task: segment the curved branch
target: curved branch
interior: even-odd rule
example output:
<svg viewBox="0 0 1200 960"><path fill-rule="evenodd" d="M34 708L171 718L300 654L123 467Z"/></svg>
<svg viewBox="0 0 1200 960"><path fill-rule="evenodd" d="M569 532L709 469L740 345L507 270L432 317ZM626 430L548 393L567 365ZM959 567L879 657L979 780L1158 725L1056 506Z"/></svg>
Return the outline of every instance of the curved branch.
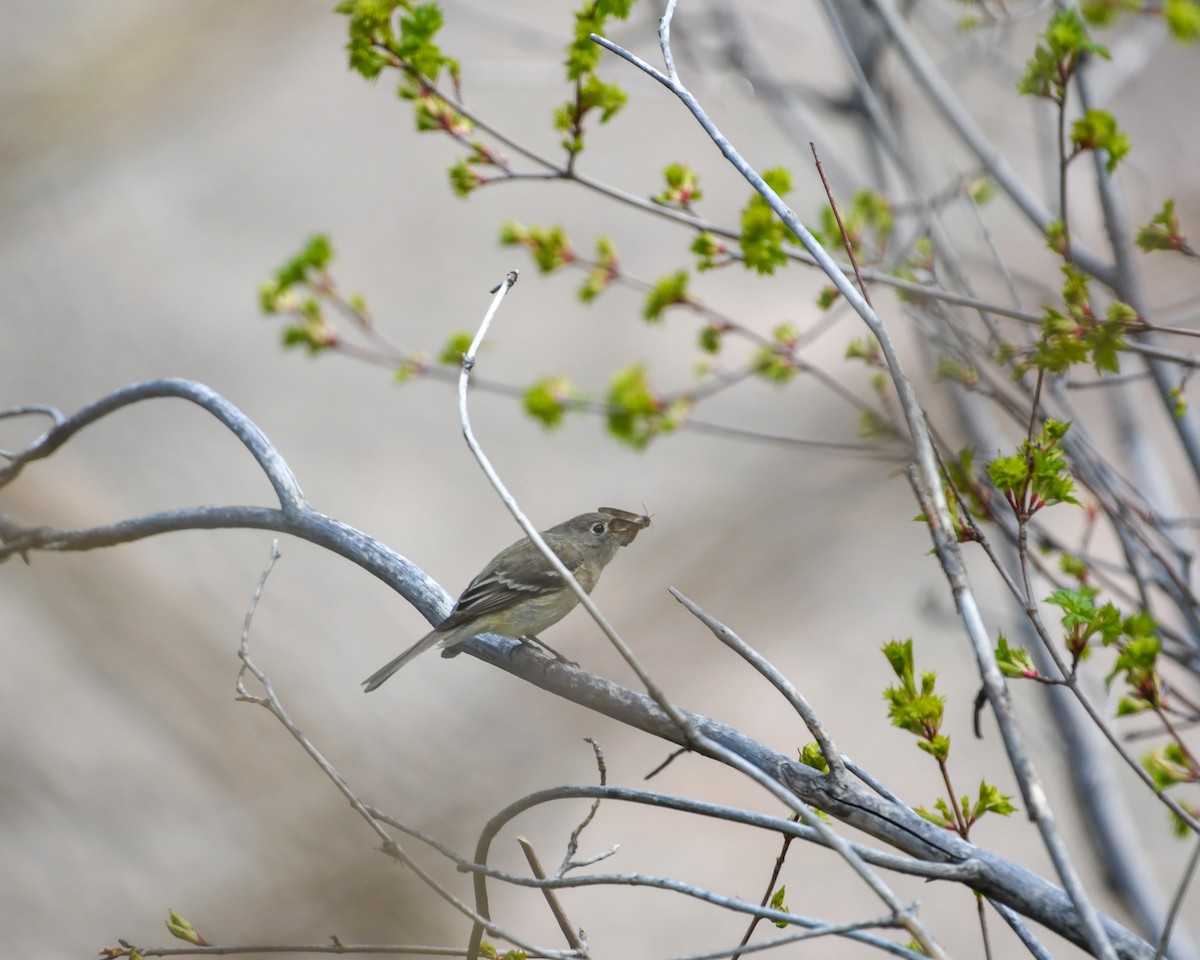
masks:
<svg viewBox="0 0 1200 960"><path fill-rule="evenodd" d="M23 450L12 456L8 465L0 469L0 488L17 478L27 464L50 456L78 432L113 412L140 401L171 397L186 400L200 406L228 428L250 451L271 483L283 509L289 511L305 502L297 480L286 463L255 424L225 398L199 382L178 378L164 378L133 384L117 390L67 417L56 416L54 425ZM39 412L48 413L50 408L37 408Z"/></svg>

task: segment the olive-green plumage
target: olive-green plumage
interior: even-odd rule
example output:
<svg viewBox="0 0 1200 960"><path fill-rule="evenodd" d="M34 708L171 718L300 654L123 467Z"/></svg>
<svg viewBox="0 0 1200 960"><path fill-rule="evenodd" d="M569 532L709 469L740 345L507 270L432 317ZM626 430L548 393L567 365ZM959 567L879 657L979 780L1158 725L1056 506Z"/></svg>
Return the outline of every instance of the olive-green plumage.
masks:
<svg viewBox="0 0 1200 960"><path fill-rule="evenodd" d="M445 620L415 644L363 682L366 692L374 690L417 655L439 643L444 648L452 647L486 632L515 638L532 637L562 619L580 600L532 541L526 537L501 551L466 588ZM597 584L602 570L615 556L619 548L632 542L640 530L649 525L649 518L613 508L600 508L599 512L582 514L540 533L542 537L588 594Z"/></svg>

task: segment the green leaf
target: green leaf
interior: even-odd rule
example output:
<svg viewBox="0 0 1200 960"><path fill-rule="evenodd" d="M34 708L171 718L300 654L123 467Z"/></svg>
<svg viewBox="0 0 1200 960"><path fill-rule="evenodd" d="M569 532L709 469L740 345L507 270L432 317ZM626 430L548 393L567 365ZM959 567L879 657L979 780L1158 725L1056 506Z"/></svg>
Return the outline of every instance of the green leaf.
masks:
<svg viewBox="0 0 1200 960"><path fill-rule="evenodd" d="M752 371L766 381L781 385L790 381L796 374L796 366L789 352L774 346L764 345L758 348L751 359L750 366Z"/></svg>
<svg viewBox="0 0 1200 960"><path fill-rule="evenodd" d="M1164 0L1162 11L1163 17L1172 35L1177 41L1191 43L1200 39L1200 5L1193 0Z"/></svg>
<svg viewBox="0 0 1200 960"><path fill-rule="evenodd" d="M823 287L819 293L816 302L817 307L822 311L827 311L837 302L841 294L836 286L830 284Z"/></svg>
<svg viewBox="0 0 1200 960"><path fill-rule="evenodd" d="M785 905L784 901L786 894L786 885L780 887L771 897L769 905L774 910L785 912L791 912ZM788 922L777 920L772 922L778 928L785 928L791 925Z"/></svg>
<svg viewBox="0 0 1200 960"><path fill-rule="evenodd" d="M722 338L727 329L716 323L709 323L700 329L698 341L700 349L708 353L715 354L719 352L722 344Z"/></svg>
<svg viewBox="0 0 1200 960"><path fill-rule="evenodd" d="M620 369L610 380L608 425L610 431L615 437L637 449L643 449L657 431L657 418L660 408L658 399L651 387L645 367L638 362Z"/></svg>
<svg viewBox="0 0 1200 960"><path fill-rule="evenodd" d="M1200 775L1200 771L1195 770L1179 744L1171 741L1149 752L1142 757L1142 766L1150 776L1157 789L1164 790L1182 783L1194 782Z"/></svg>
<svg viewBox="0 0 1200 960"><path fill-rule="evenodd" d="M527 389L523 396L523 406L527 413L542 424L543 428L550 429L560 425L566 412L577 400L577 395L568 377L559 375L546 377L540 380Z"/></svg>
<svg viewBox="0 0 1200 960"><path fill-rule="evenodd" d="M762 274L773 274L777 268L786 264L787 258L783 245L790 233L763 197L755 192L742 210L740 242L745 266ZM776 194L783 196L791 190L790 172L783 168L773 168L763 172L762 177Z"/></svg>
<svg viewBox="0 0 1200 960"><path fill-rule="evenodd" d="M579 98L582 113L600 110L600 123L606 123L627 104L628 96L620 85L607 83L592 75L581 86Z"/></svg>
<svg viewBox="0 0 1200 960"><path fill-rule="evenodd" d="M928 739L919 741L917 744L918 748L930 754L936 759L940 761L944 761L948 758L950 746L950 738L942 734L936 734Z"/></svg>
<svg viewBox="0 0 1200 960"><path fill-rule="evenodd" d="M863 189L856 191L849 205L842 212L842 220L840 228L832 207L827 205L820 211L821 228L813 233L825 247L840 248L847 242L859 253L859 257L882 254L890 238L894 223L894 216L891 202L884 195Z"/></svg>
<svg viewBox="0 0 1200 960"><path fill-rule="evenodd" d="M682 270L658 279L646 297L643 309L643 318L651 322L661 320L666 310L672 306L689 304L690 300L688 291L689 277L686 271Z"/></svg>
<svg viewBox="0 0 1200 960"><path fill-rule="evenodd" d="M901 683L885 689L884 696L889 706L889 718L894 726L916 735L919 739L918 747L942 759L949 748L949 739L938 732L944 713L945 699L935 692L936 674L932 672L922 674L919 686L916 679L911 637L902 642L891 641L881 649Z"/></svg>
<svg viewBox="0 0 1200 960"><path fill-rule="evenodd" d="M427 360L422 354L414 354L405 358L398 363L393 375L395 381L398 385L406 383L411 379L424 373L427 368Z"/></svg>
<svg viewBox="0 0 1200 960"><path fill-rule="evenodd" d="M619 275L619 263L615 244L609 236L601 234L596 238L596 262L588 271L584 282L577 293L582 303L592 303Z"/></svg>
<svg viewBox="0 0 1200 960"><path fill-rule="evenodd" d="M540 272L544 274L552 273L575 260L575 254L565 231L561 226L547 227L526 227L514 220L502 225L499 237L501 245L520 245L527 248Z"/></svg>
<svg viewBox="0 0 1200 960"><path fill-rule="evenodd" d="M1094 622L1097 613L1094 601L1097 592L1095 588L1083 586L1078 589L1061 588L1045 598L1045 602L1058 607L1063 611L1061 621L1063 626L1069 629L1078 625L1089 626Z"/></svg>
<svg viewBox="0 0 1200 960"><path fill-rule="evenodd" d="M799 757L800 762L809 767L817 770L823 773L829 773L828 764L818 744L814 742L804 745L800 752Z"/></svg>
<svg viewBox="0 0 1200 960"><path fill-rule="evenodd" d="M192 926L189 922L175 911L169 908L169 916L165 923L170 933L176 938L198 946L206 946L207 942Z"/></svg>
<svg viewBox="0 0 1200 960"><path fill-rule="evenodd" d="M456 79L460 68L454 59L443 54L434 40L444 21L436 4L430 3L414 6L400 0L346 0L335 7L335 11L348 17L348 49L350 67L368 79L374 79L387 67L397 67L405 74L400 89L401 95L410 98L422 93L421 77L429 84L436 83L444 68ZM393 17L397 10L402 10L398 21L399 33L393 28Z"/></svg>
<svg viewBox="0 0 1200 960"><path fill-rule="evenodd" d="M1002 492L1018 492L1023 486L1029 474L1029 463L1024 455L1011 455L1009 456L999 456L991 461L986 466L986 472L993 485Z"/></svg>
<svg viewBox="0 0 1200 960"><path fill-rule="evenodd" d="M713 269L718 265L717 258L726 256L728 252L724 244L713 234L707 231L701 231L694 239L690 247L691 252L697 256L697 270L702 271Z"/></svg>
<svg viewBox="0 0 1200 960"><path fill-rule="evenodd" d="M657 203L682 209L690 209L691 203L700 200L703 194L698 185L698 177L693 169L686 164L672 163L665 168L663 172L666 188L652 198Z"/></svg>
<svg viewBox="0 0 1200 960"><path fill-rule="evenodd" d="M466 198L472 192L484 183L484 179L465 161L460 161L449 168L448 173L452 191L458 198Z"/></svg>
<svg viewBox="0 0 1200 960"><path fill-rule="evenodd" d="M1130 325L1141 322L1139 316L1127 303L1111 305L1105 318L1101 319L1092 312L1091 299L1086 276L1069 264L1064 264L1062 269L1064 278L1062 290L1063 308L1047 305L1043 307L1042 328L1032 355L1033 364L1048 373L1065 374L1070 367L1090 361L1098 373L1116 373L1120 368L1120 353L1127 347L1123 337Z"/></svg>
<svg viewBox="0 0 1200 960"><path fill-rule="evenodd" d="M799 336L799 332L794 324L784 323L776 326L772 332L772 337L776 343L788 350L793 350L796 346Z"/></svg>
<svg viewBox="0 0 1200 960"><path fill-rule="evenodd" d="M1110 24L1120 15L1135 12L1141 9L1141 0L1083 0L1080 5L1080 11L1086 22L1094 26L1106 26Z"/></svg>
<svg viewBox="0 0 1200 960"><path fill-rule="evenodd" d="M1000 633L995 654L997 663L1001 671L1006 677L1015 678L1036 678L1040 675L1033 663L1031 656L1024 647L1010 647L1005 636Z"/></svg>
<svg viewBox="0 0 1200 960"><path fill-rule="evenodd" d="M311 273L324 271L333 258L333 249L328 236L324 234L316 234L309 238L302 250L283 264L274 274L274 284L277 293L281 293L298 284L305 282Z"/></svg>
<svg viewBox="0 0 1200 960"><path fill-rule="evenodd" d="M916 807L915 812L924 819L942 828L951 830L956 829L957 824L944 800L939 799L935 805L939 809L935 812L923 806Z"/></svg>
<svg viewBox="0 0 1200 960"><path fill-rule="evenodd" d="M935 373L936 379L952 381L970 389L976 387L979 382L979 373L977 368L966 365L949 356L943 354L938 357Z"/></svg>
<svg viewBox="0 0 1200 960"><path fill-rule="evenodd" d="M1026 70L1016 89L1023 94L1057 100L1061 103L1065 96L1065 91L1080 56L1084 54L1092 54L1109 60L1109 54L1106 48L1090 39L1083 18L1074 8L1064 8L1053 14L1042 37L1044 42L1039 44L1026 64Z"/></svg>
<svg viewBox="0 0 1200 960"><path fill-rule="evenodd" d="M1017 810L1010 797L1003 793L996 787L981 780L977 798L971 810L968 818L969 822L977 820L986 813L991 813L1003 816L1009 816Z"/></svg>
<svg viewBox="0 0 1200 960"><path fill-rule="evenodd" d="M439 355L438 362L444 365L456 366L461 365L463 356L467 353L474 339L469 332L461 331L454 331Z"/></svg>
<svg viewBox="0 0 1200 960"><path fill-rule="evenodd" d="M872 334L862 338L854 338L848 344L844 356L848 360L862 360L869 366L878 367L882 365L882 355L878 341Z"/></svg>
<svg viewBox="0 0 1200 960"><path fill-rule="evenodd" d="M1110 176L1119 162L1127 156L1131 146L1129 137L1119 129L1114 117L1107 111L1089 108L1082 117L1072 124L1071 141L1078 150L1104 150L1108 152L1107 171Z"/></svg>
<svg viewBox="0 0 1200 960"><path fill-rule="evenodd" d="M907 686L913 686L913 662L912 639L908 638L904 641L890 641L881 649L894 672Z"/></svg>
<svg viewBox="0 0 1200 960"><path fill-rule="evenodd" d="M594 71L599 64L604 49L590 39L592 32L603 36L607 13L597 4L585 4L575 15L575 22L572 42L567 48L566 67L568 80L575 81Z"/></svg>
<svg viewBox="0 0 1200 960"><path fill-rule="evenodd" d="M1167 199L1159 213L1155 215L1147 225L1139 229L1136 239L1137 244L1145 253L1157 250L1177 251L1190 255L1195 255L1182 231L1180 223L1175 213L1175 199Z"/></svg>

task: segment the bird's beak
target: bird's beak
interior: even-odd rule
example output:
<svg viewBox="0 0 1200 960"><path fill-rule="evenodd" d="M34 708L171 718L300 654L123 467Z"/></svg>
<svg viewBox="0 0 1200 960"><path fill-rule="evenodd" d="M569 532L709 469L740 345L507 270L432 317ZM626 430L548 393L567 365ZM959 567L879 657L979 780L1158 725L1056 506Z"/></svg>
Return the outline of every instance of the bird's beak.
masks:
<svg viewBox="0 0 1200 960"><path fill-rule="evenodd" d="M621 546L625 546L633 542L639 532L650 525L650 517L633 513L616 508L608 507L600 507L598 512L608 515L614 518L609 527L610 533L616 536Z"/></svg>

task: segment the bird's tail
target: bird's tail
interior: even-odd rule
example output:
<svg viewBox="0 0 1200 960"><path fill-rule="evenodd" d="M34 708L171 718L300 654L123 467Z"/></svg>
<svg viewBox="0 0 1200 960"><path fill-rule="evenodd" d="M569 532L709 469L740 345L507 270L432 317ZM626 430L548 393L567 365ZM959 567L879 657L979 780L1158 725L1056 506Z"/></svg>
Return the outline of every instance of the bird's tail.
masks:
<svg viewBox="0 0 1200 960"><path fill-rule="evenodd" d="M364 692L370 692L377 688L411 660L433 646L446 635L435 630L418 640L414 645L391 661L379 670L363 681Z"/></svg>

